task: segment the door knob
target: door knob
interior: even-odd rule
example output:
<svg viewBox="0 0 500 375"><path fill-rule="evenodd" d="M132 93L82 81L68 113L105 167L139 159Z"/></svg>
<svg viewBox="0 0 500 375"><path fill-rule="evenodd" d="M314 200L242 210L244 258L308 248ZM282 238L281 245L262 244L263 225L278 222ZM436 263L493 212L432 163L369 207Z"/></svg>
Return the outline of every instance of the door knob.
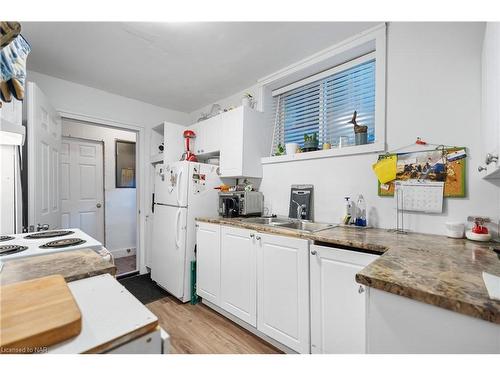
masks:
<svg viewBox="0 0 500 375"><path fill-rule="evenodd" d="M97 208L101 208L102 207L101 203L97 203L96 206Z"/></svg>

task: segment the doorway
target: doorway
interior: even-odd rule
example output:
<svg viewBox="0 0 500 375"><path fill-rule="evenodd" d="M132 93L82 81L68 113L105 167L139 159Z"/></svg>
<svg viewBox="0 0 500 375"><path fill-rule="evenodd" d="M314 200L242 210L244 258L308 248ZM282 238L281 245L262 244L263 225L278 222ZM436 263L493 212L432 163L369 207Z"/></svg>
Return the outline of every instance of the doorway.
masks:
<svg viewBox="0 0 500 375"><path fill-rule="evenodd" d="M104 177L103 173L104 165L104 145L102 141L97 141L75 138L63 137L61 142L60 161L61 187L60 197L61 201L61 228L71 228L75 227L80 229L103 244L105 243L104 232Z"/></svg>
<svg viewBox="0 0 500 375"><path fill-rule="evenodd" d="M136 151L137 131L121 129L101 124L71 119L63 117L62 122L63 149L61 153L62 199L62 218L61 222L63 227L77 227L89 233L95 229L96 236L113 255L119 276L138 272L137 241L138 226L137 215L136 165L138 157ZM65 169L69 170L69 181L65 183ZM84 220L67 220L76 216L83 217ZM97 154L101 155L100 169L97 165L98 160ZM66 148L70 156L68 163L63 162L67 161ZM78 202L78 198L83 194L83 202ZM98 198L98 190L101 194L102 200ZM78 213L80 207L85 214ZM73 198L65 200L65 195ZM95 192L96 198L91 197ZM102 226L100 220L102 214Z"/></svg>

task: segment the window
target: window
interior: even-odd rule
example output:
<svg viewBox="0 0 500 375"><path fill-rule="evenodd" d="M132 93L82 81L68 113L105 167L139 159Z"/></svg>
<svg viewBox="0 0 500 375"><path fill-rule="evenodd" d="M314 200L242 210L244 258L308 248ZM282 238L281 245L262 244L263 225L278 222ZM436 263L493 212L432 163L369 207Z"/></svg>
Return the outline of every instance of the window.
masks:
<svg viewBox="0 0 500 375"><path fill-rule="evenodd" d="M298 143L300 147L304 147L304 135L317 135L319 149L325 143L329 143L335 148L342 136L342 144L355 145L354 125L350 122L355 110L357 114L357 124L368 126L366 143L375 143L375 84L376 62L374 52L366 55L290 85L274 92L274 123L273 154L276 153L279 144Z"/></svg>
<svg viewBox="0 0 500 375"><path fill-rule="evenodd" d="M116 188L136 188L136 176L135 172L136 156L136 146L135 142L116 140L115 148L116 152L115 158L116 176Z"/></svg>

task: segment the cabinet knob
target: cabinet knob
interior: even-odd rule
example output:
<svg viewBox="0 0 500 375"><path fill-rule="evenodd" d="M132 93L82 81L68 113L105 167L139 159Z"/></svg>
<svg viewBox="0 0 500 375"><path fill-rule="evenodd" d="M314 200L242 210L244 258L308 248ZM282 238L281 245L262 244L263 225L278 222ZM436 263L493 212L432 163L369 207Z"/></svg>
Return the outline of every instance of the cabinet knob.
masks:
<svg viewBox="0 0 500 375"><path fill-rule="evenodd" d="M254 238L255 236L255 234L250 234L250 238Z"/></svg>
<svg viewBox="0 0 500 375"><path fill-rule="evenodd" d="M317 253L317 251L315 250L311 250L311 255L316 255Z"/></svg>
<svg viewBox="0 0 500 375"><path fill-rule="evenodd" d="M364 293L365 289L362 285L360 285L358 291L359 295L360 294Z"/></svg>
<svg viewBox="0 0 500 375"><path fill-rule="evenodd" d="M487 168L482 166L479 166L478 168L478 172L481 172L487 170Z"/></svg>
<svg viewBox="0 0 500 375"><path fill-rule="evenodd" d="M261 240L261 237L259 236L254 237L257 239L255 240Z"/></svg>

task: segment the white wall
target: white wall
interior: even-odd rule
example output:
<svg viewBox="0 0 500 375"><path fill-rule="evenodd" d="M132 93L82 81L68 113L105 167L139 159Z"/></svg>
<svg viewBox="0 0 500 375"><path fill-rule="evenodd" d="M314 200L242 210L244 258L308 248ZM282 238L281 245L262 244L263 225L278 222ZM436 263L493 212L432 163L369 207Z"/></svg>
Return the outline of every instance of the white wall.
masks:
<svg viewBox="0 0 500 375"><path fill-rule="evenodd" d="M158 124L164 121L168 121L181 124L189 124L189 115L183 112L176 111L160 107L93 88L32 71L28 71L27 79L36 83L41 89L50 99L53 106L59 111L74 113L136 125L142 127L150 127Z"/></svg>
<svg viewBox="0 0 500 375"><path fill-rule="evenodd" d="M115 254L125 254L125 249L131 249L134 253L136 246L136 188L116 188L115 177L115 140L136 141L136 133L111 128L95 126L87 123L65 119L63 119L62 126L62 135L66 137L73 137L99 141L103 141L104 145L104 179L105 201L105 244L106 248Z"/></svg>
<svg viewBox="0 0 500 375"><path fill-rule="evenodd" d="M79 84L32 71L28 71L27 79L36 83L47 96L57 111L73 114L80 116L110 121L134 126L143 131L142 137L139 138L137 144L140 149L140 156L145 163L149 162L151 152L150 151L151 127L165 121L183 124L190 124L190 116L186 113L160 107ZM150 184L149 178L142 177L139 169L137 173L139 180L144 183L140 190L140 229L142 233L146 233L146 220L145 213L149 204ZM145 237L138 240L140 250L139 259L140 271L145 273Z"/></svg>
<svg viewBox="0 0 500 375"><path fill-rule="evenodd" d="M464 146L468 147L467 198L445 198L444 214L405 214L405 223L408 229L421 232L443 234L445 221L464 221L468 215L486 215L498 220L500 209L500 189L494 182L483 180L477 170L477 166L483 162L484 154L479 133L481 80L481 48L484 29L484 23L390 23L388 27L386 132L388 150L394 149L411 143L419 136L431 143ZM313 183L315 188L315 221L338 222L343 212L343 197L349 195L354 198L361 192L367 201L369 224L377 227L390 228L395 227L396 218L393 199L377 197L377 180L370 167L377 159L375 153L286 163L264 165L260 190L264 193L266 202L271 202L273 212L280 215L288 215L290 184ZM218 101L226 105L238 105L241 95L237 95ZM190 116L195 120L201 110L193 112Z"/></svg>

